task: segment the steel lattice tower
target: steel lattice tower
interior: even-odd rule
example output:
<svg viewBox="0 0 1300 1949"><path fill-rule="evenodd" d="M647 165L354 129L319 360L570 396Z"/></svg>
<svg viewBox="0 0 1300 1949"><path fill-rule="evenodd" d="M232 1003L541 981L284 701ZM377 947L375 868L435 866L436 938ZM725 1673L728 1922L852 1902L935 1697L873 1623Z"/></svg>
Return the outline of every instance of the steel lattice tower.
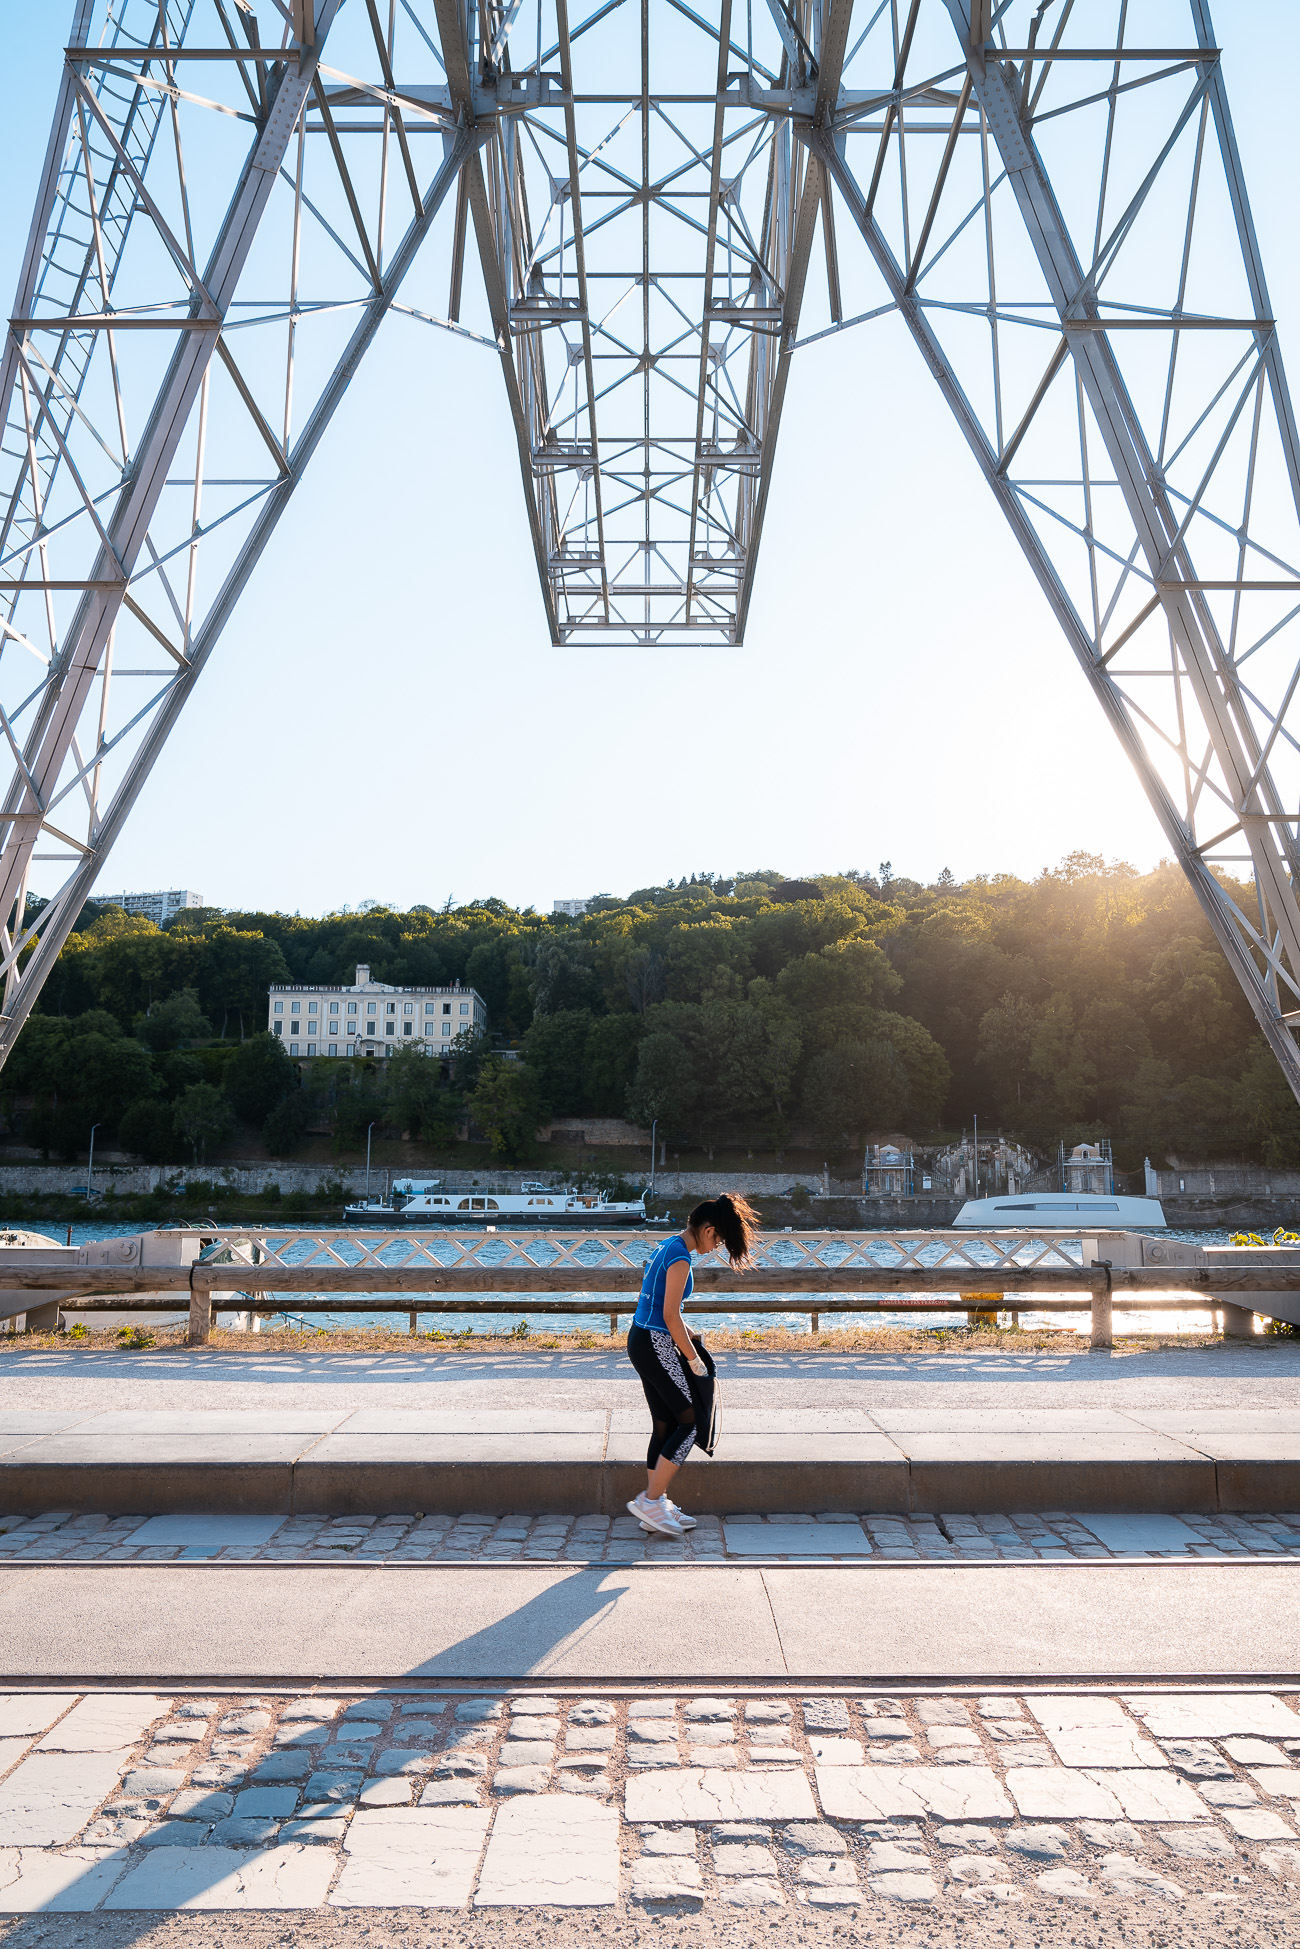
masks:
<svg viewBox="0 0 1300 1949"><path fill-rule="evenodd" d="M908 329L1128 756L1297 1097L1300 1006L1300 714L1300 448L1206 0L584 0L580 18L554 0L77 0L32 227L0 366L0 725L8 774L0 841L3 1061L170 730L357 370L389 315L478 339L506 390L549 635L555 641L738 643L744 634L792 356L812 336L857 329L866 385L883 383L869 321L896 312ZM23 920L33 860L67 863L62 888L30 927Z"/></svg>

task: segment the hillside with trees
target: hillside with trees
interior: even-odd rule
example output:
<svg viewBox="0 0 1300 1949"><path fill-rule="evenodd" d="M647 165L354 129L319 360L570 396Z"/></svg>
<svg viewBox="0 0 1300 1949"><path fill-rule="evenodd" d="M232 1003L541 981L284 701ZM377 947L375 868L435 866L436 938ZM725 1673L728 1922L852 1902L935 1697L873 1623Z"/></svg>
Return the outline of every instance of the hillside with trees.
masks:
<svg viewBox="0 0 1300 1949"><path fill-rule="evenodd" d="M980 1120L1040 1148L1107 1133L1121 1162L1236 1155L1280 1165L1300 1161L1300 1115L1180 872L1168 863L1147 874L1079 853L1029 882L1003 874L923 885L882 868L795 881L765 870L726 880L707 874L591 901L584 916L544 915L489 899L450 909L368 907L321 917L192 909L163 931L118 909L86 908L0 1081L11 1135L60 1156L84 1152L88 1129L151 1161L203 1158L255 1135L272 1155L291 1155L311 1133L329 1132L339 1153L362 1147L368 1124L444 1148L469 1121L503 1159L527 1156L538 1124L552 1117L625 1117L646 1128L656 1118L673 1148L746 1145L766 1152L805 1142L844 1155L875 1134L904 1131L920 1142ZM383 983L470 984L488 1003L489 1035L446 1063L409 1050L390 1060L295 1063L264 1029L269 983L350 984L360 961Z"/></svg>

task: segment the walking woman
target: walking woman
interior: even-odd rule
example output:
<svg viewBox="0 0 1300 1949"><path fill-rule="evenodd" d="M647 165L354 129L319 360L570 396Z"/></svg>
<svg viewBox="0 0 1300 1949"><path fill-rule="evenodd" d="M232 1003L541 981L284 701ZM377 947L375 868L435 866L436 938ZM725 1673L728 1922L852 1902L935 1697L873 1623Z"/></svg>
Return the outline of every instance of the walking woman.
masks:
<svg viewBox="0 0 1300 1949"><path fill-rule="evenodd" d="M626 1506L647 1530L674 1537L697 1525L669 1497L666 1490L695 1443L696 1418L688 1372L700 1379L709 1372L682 1318L682 1305L694 1289L690 1254L725 1250L733 1268L747 1265L758 1216L744 1198L724 1194L693 1208L684 1232L666 1240L646 1265L634 1322L629 1331L626 1351L642 1382L653 1427L647 1454L647 1488Z"/></svg>

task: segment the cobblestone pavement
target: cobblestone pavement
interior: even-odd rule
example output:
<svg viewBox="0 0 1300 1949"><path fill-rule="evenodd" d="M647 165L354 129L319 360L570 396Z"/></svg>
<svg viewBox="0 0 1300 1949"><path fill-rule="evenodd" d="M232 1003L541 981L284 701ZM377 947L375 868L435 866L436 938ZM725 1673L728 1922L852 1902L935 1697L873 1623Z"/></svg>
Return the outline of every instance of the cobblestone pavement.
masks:
<svg viewBox="0 0 1300 1949"><path fill-rule="evenodd" d="M0 1515L0 1562L44 1560L113 1562L191 1560L460 1562L509 1560L624 1563L648 1560L712 1562L749 1557L960 1561L1300 1556L1300 1514L1208 1515L1077 1514L1053 1513L916 1516L841 1513L716 1516L701 1514L697 1528L680 1540L649 1536L630 1516L440 1515L391 1514L374 1517L155 1517L54 1512L34 1516Z"/></svg>
<svg viewBox="0 0 1300 1949"><path fill-rule="evenodd" d="M673 1911L827 1913L868 1925L916 1908L959 1919L975 1910L1076 1913L1085 1932L1132 1904L1166 1910L1174 1930L1188 1903L1248 1921L1254 1903L1293 1905L1300 1882L1300 1713L1293 1693L1199 1690L879 1693L672 1695L656 1690L552 1693L416 1691L409 1686L371 1693L0 1693L0 1915L244 1910Z"/></svg>

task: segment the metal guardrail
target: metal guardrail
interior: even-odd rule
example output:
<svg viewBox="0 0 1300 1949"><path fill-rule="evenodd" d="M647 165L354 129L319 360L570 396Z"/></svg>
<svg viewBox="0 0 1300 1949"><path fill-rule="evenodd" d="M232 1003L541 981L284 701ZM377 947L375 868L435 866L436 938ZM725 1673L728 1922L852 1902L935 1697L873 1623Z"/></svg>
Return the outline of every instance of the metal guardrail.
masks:
<svg viewBox="0 0 1300 1949"><path fill-rule="evenodd" d="M195 1233L192 1263L147 1264L149 1241L176 1237L158 1233L110 1242L116 1256L136 1263L89 1264L24 1251L21 1263L0 1264L0 1290L58 1294L58 1303L82 1313L121 1309L174 1312L185 1294L191 1344L207 1341L216 1310L274 1312L264 1302L274 1294L310 1294L314 1312L407 1312L413 1325L418 1312L518 1313L523 1299L529 1312L562 1316L608 1314L612 1329L635 1309L642 1268L663 1234L494 1234L311 1232L279 1229ZM823 1314L989 1312L1024 1294L1036 1312L1090 1312L1093 1346L1111 1344L1114 1310L1175 1311L1223 1308L1227 1294L1300 1293L1300 1260L1295 1266L1122 1266L1099 1256L1112 1234L870 1233L779 1234L762 1240L754 1266L737 1272L715 1254L696 1263L691 1311L704 1317L737 1310L722 1294L744 1295L746 1312L758 1315L807 1311L815 1332Z"/></svg>

